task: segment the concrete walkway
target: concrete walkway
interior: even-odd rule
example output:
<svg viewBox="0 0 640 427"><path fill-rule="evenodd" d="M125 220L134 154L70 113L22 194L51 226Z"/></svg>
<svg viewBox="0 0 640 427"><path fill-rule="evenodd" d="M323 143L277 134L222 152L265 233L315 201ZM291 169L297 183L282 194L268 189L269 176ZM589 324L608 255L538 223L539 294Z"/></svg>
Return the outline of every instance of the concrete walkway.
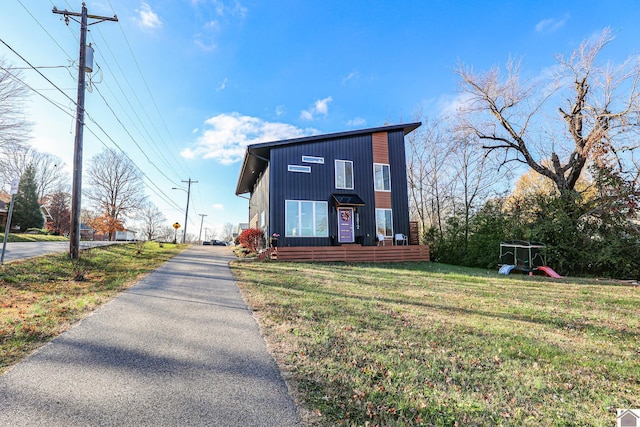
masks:
<svg viewBox="0 0 640 427"><path fill-rule="evenodd" d="M256 322L242 298L227 263L236 257L225 247L194 246L176 257L134 286L0 377L0 426L80 426L99 425L124 426L299 426L300 422L295 407L275 362L269 354Z"/></svg>

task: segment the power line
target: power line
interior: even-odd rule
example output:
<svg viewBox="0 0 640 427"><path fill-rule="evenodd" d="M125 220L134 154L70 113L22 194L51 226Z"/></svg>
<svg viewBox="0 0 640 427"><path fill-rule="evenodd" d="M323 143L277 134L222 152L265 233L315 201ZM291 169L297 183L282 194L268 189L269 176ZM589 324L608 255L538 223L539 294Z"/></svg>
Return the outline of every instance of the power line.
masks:
<svg viewBox="0 0 640 427"><path fill-rule="evenodd" d="M69 100L75 104L73 105L77 105L76 102L54 83L34 66L25 58L16 51L0 37L0 42L2 43L16 55L26 63L41 76L61 93Z"/></svg>
<svg viewBox="0 0 640 427"><path fill-rule="evenodd" d="M175 149L179 152L179 148L175 142L159 109L151 91L143 74L134 52L121 24L118 24L122 34L131 54L133 60L144 84L148 94L154 106L160 120L163 125L166 132L169 137L169 139L173 144ZM108 0L111 9L115 12L110 0ZM182 160L184 167L188 170L186 163Z"/></svg>
<svg viewBox="0 0 640 427"><path fill-rule="evenodd" d="M122 88L115 75L106 61L106 67L111 73L117 86L122 94L122 96L128 104L132 113L136 118L149 139L147 141L148 145L158 154L158 156L173 173L178 177L179 175L164 155L151 141L153 139L137 112L138 109L134 108L126 93ZM120 104L119 97L114 95L109 85L105 85L113 95L113 97L120 106L122 110L126 109ZM139 134L144 137L143 132L138 131ZM110 50L108 44L106 49ZM119 64L116 59L116 63Z"/></svg>
<svg viewBox="0 0 640 427"><path fill-rule="evenodd" d="M70 117L74 118L73 114L48 97L44 95L38 90L34 88L20 78L9 72L9 70L2 67L0 67L2 69L13 79L24 85L26 87L33 92L37 94L57 108ZM148 182L153 187L147 187L163 200L177 209L182 210L173 200L165 198L163 191L156 185L154 181L148 178L141 168L137 166L135 162L127 156L127 159L133 163L141 172ZM86 113L89 120L95 124L110 140L122 153L126 155L124 151L95 120L91 117L89 113ZM40 73L53 87L68 98L75 107L77 105L75 101L65 94L66 93L45 76ZM88 127L89 132L106 148L108 148L108 146L92 129ZM1 38L0 41L10 49L25 62L31 64L26 59L19 54L6 43ZM163 174L167 179L171 182L170 178Z"/></svg>
<svg viewBox="0 0 640 427"><path fill-rule="evenodd" d="M73 118L73 115L59 103L44 95L41 91L48 90L56 90L63 94L69 101L71 105L77 107L77 103L60 88L42 73L37 70L39 69L54 68L65 68L69 70L70 66L37 67L33 65L4 41L3 39L2 41L7 47L22 60L30 66L24 69L32 69L38 72L54 89L48 89L46 88L38 90L29 85L17 77L10 73L11 76L29 89L37 94L70 117ZM164 190L160 189L154 181L153 181L138 167L146 181L148 181L148 189L174 208L180 210L180 207L174 203L172 199L166 199ZM53 37L46 29L24 5L20 0L19 0L20 4L36 23L61 50L71 61L70 55L67 52ZM144 154L144 150L139 146L127 128L118 117L113 109L106 100L102 93L98 89L98 92L107 106L112 112L122 127L132 140ZM126 155L124 151L94 119L87 113L87 116L92 123L99 128L122 153ZM89 126L88 130L103 146L107 147L107 145L103 139L94 132ZM173 180L161 171L155 163L148 158L145 154L150 163L160 172L162 176L171 182L173 182ZM161 159L167 163L169 168L177 175L177 172L171 166L166 157L161 155ZM69 29L76 39L78 39L77 33L71 30L70 26ZM131 104L127 97L126 99L130 106L135 113L136 110ZM150 94L150 91L148 85L145 80L145 87ZM152 96L152 101L157 111L157 105ZM119 68L126 80L126 73L122 72L122 68L120 66ZM127 39L126 41L131 53L132 49ZM139 72L141 72L139 65L136 60L136 65ZM121 93L126 94L126 92L120 86ZM126 39L126 35L121 27L122 34ZM144 122L137 116L138 119L142 125ZM156 147L150 142L151 149ZM144 128L148 136L151 137L148 131ZM139 104L143 106L139 99L137 99ZM156 133L161 134L156 128ZM129 159L135 166L135 163L129 158ZM166 130L166 123L163 123ZM109 52L116 58L111 51ZM115 78L116 83L119 81ZM118 96L113 99L118 99ZM70 3L66 2L68 6ZM147 117L149 117L145 110ZM53 1L50 2L54 5ZM150 123L154 123L149 120Z"/></svg>
<svg viewBox="0 0 640 427"><path fill-rule="evenodd" d="M107 107L112 113L115 118L132 141L141 152L147 160L149 164L150 164L163 176L168 180L171 181L171 180L149 157L140 146L136 140L131 134L124 124L122 122L113 109L109 104L100 91L96 85L96 91L104 102Z"/></svg>
<svg viewBox="0 0 640 427"><path fill-rule="evenodd" d="M66 51L57 41L40 22L35 17L24 5L21 0L18 0L18 2L23 8L49 37L67 56L71 61L73 59L72 58Z"/></svg>

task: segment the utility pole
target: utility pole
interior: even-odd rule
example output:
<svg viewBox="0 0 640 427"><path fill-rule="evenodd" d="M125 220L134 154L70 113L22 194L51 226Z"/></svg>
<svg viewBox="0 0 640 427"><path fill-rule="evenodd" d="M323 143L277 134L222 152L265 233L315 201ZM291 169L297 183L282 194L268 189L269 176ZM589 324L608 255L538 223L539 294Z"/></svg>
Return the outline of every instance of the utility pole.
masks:
<svg viewBox="0 0 640 427"><path fill-rule="evenodd" d="M70 235L70 245L69 254L71 259L77 259L79 255L80 235L81 196L82 178L83 134L84 120L84 110L85 90L86 82L85 78L86 66L86 39L87 27L94 24L105 21L118 21L117 16L107 17L93 15L89 15L85 4L83 1L81 13L75 12L70 12L66 10L60 11L54 6L52 12L56 14L64 15L65 22L68 26L70 17L80 17L80 45L78 75L77 104L75 131L74 154L72 196ZM93 19L97 22L88 23L88 19Z"/></svg>
<svg viewBox="0 0 640 427"><path fill-rule="evenodd" d="M183 232L182 243L186 243L186 239L188 220L188 214L190 195L190 187L192 183L198 183L198 181L195 181L190 178L186 181L184 180L181 182L188 183L187 194L187 201L185 213L185 217L184 228ZM184 189L174 187L174 188L171 189L180 189L184 191Z"/></svg>
<svg viewBox="0 0 640 427"><path fill-rule="evenodd" d="M198 240L201 241L202 231L202 229L204 217L209 216L205 214L199 214L200 217L201 215L201 224L200 229L199 236Z"/></svg>

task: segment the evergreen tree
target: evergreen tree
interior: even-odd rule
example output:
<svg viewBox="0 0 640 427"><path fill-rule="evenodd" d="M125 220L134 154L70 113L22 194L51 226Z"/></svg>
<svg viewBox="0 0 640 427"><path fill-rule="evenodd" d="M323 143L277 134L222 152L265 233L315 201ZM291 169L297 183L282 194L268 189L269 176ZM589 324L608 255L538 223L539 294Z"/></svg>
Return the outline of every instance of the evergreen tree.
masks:
<svg viewBox="0 0 640 427"><path fill-rule="evenodd" d="M37 196L37 187L35 179L36 171L34 165L28 165L25 169L20 180L19 190L15 197L13 216L12 223L19 227L22 232L30 228L36 228L41 229L44 224L44 219L42 214Z"/></svg>

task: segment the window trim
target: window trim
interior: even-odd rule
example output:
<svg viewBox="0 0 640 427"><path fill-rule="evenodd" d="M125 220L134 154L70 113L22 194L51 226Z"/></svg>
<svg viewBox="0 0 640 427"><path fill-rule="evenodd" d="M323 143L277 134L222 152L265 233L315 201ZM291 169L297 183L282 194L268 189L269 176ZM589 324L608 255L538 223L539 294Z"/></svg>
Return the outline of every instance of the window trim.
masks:
<svg viewBox="0 0 640 427"><path fill-rule="evenodd" d="M288 167L288 172L305 173L311 173L311 167L309 166L299 165L295 165L289 164Z"/></svg>
<svg viewBox="0 0 640 427"><path fill-rule="evenodd" d="M299 200L285 199L285 237L306 238L325 238L329 236L329 216L328 202L324 201L308 200ZM313 204L312 218L313 224L312 228L313 230L313 235L307 236L299 234L295 235L289 234L287 212L288 214L287 205L290 202L295 202L297 205L297 216L298 220L297 229L302 230L301 222L302 218L301 211L301 207L304 202ZM318 225L317 221L318 211L317 207L322 205L324 216L326 221L324 234L318 234Z"/></svg>
<svg viewBox="0 0 640 427"><path fill-rule="evenodd" d="M373 166L373 175L374 187L374 191L386 192L390 192L392 187L391 186L391 179L390 166L389 164L379 163L374 163ZM382 169L382 173L383 187L384 185L384 173L385 165L388 172L388 178L389 188L387 189L381 188L383 189L377 188L376 171L376 167L381 165Z"/></svg>
<svg viewBox="0 0 640 427"><path fill-rule="evenodd" d="M378 212L382 211L386 211L390 212L390 234L386 234L386 214L385 217L385 231L384 236L392 238L394 236L393 231L393 213L392 209L388 208L376 208L375 211L376 234L382 234L378 232Z"/></svg>
<svg viewBox="0 0 640 427"><path fill-rule="evenodd" d="M302 157L301 161L304 163L321 164L325 164L324 157L310 156L306 155L302 155Z"/></svg>
<svg viewBox="0 0 640 427"><path fill-rule="evenodd" d="M353 190L355 186L354 185L354 169L352 160L348 160L336 159L334 162L334 168L335 188L343 190ZM349 164L351 165L351 185L349 188L346 184L346 169L344 169L344 175L345 186L341 187L338 186L338 166L339 162L344 165Z"/></svg>

